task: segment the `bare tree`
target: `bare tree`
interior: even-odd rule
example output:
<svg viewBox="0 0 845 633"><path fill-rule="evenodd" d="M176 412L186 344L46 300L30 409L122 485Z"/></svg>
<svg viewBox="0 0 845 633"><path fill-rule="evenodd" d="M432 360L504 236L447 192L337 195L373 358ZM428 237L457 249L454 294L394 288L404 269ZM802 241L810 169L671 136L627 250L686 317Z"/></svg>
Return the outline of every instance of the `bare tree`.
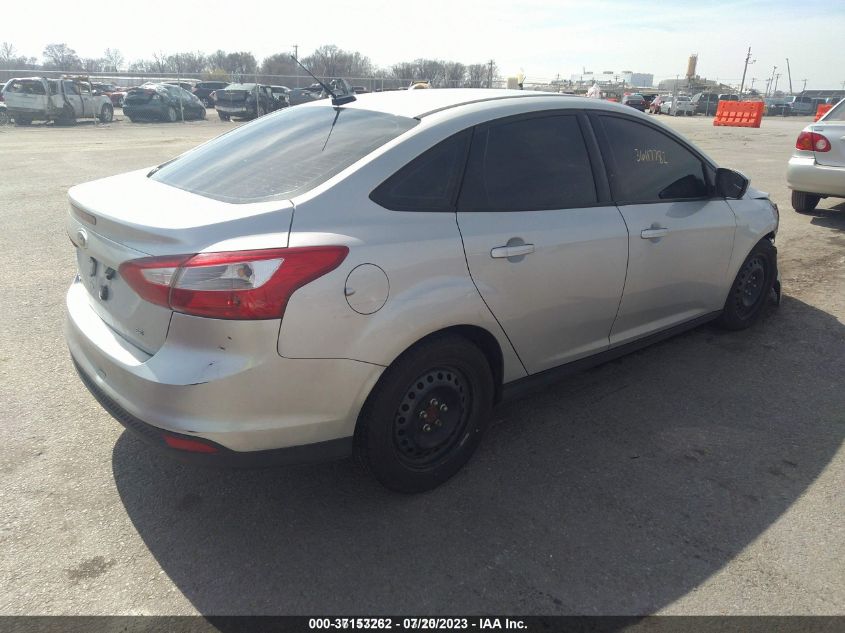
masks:
<svg viewBox="0 0 845 633"><path fill-rule="evenodd" d="M467 87L477 88L490 87L490 81L491 69L490 64L472 64L467 67L466 83ZM492 78L496 78L497 69L494 62L492 69Z"/></svg>
<svg viewBox="0 0 845 633"><path fill-rule="evenodd" d="M119 49L106 48L103 57L105 64L105 70L115 72L124 64L124 58Z"/></svg>
<svg viewBox="0 0 845 633"><path fill-rule="evenodd" d="M235 52L227 54L224 61L223 69L235 76L254 75L257 73L258 65L256 60L252 53L243 52Z"/></svg>
<svg viewBox="0 0 845 633"><path fill-rule="evenodd" d="M103 71L105 66L105 59L86 58L81 59L81 67L85 72L90 73L97 73Z"/></svg>
<svg viewBox="0 0 845 633"><path fill-rule="evenodd" d="M12 43L3 41L5 42L0 43L0 62L8 63L17 58L16 52L17 53L16 49Z"/></svg>
<svg viewBox="0 0 845 633"><path fill-rule="evenodd" d="M459 87L464 85L466 73L466 67L463 63L449 61L444 63L444 87Z"/></svg>
<svg viewBox="0 0 845 633"><path fill-rule="evenodd" d="M50 44L45 47L43 54L45 61L44 67L47 69L53 69L67 71L80 70L82 66L81 62L75 50L71 49L64 43Z"/></svg>
<svg viewBox="0 0 845 633"><path fill-rule="evenodd" d="M334 45L323 45L315 50L312 54L302 59L303 64L319 77L360 77L371 76L374 72L374 68L370 59L357 51L346 51Z"/></svg>

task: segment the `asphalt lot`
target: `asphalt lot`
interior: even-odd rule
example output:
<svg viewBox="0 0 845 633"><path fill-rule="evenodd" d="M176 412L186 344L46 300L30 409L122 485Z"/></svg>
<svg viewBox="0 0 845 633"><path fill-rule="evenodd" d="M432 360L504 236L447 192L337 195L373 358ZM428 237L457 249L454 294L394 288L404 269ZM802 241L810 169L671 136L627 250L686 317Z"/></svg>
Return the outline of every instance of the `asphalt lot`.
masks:
<svg viewBox="0 0 845 633"><path fill-rule="evenodd" d="M828 199L811 215L793 213L784 179L785 163L805 119L764 119L762 129L714 128L709 118L664 118L722 164L743 171L781 206L779 249L785 297L751 331L728 333L706 326L580 375L495 410L495 422L471 463L448 484L423 496L400 496L384 490L347 461L260 471L208 471L184 466L152 454L105 413L83 387L73 371L62 337L63 296L75 272L73 253L64 230L65 192L72 184L158 163L232 127L209 112L209 121L171 124L88 123L69 128L0 128L0 268L4 285L0 335L0 614L312 614L316 613L721 614L845 614L845 449L845 204Z"/></svg>

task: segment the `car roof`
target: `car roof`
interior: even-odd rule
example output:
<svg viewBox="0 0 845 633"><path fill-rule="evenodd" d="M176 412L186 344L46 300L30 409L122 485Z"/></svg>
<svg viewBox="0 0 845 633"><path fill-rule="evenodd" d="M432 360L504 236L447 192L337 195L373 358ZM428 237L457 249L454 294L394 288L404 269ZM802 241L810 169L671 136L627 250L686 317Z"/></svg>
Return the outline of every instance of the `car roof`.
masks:
<svg viewBox="0 0 845 633"><path fill-rule="evenodd" d="M451 89L405 90L360 94L355 101L344 106L376 111L412 118L419 118L449 109L464 107L484 102L510 99L555 98L568 103L573 100L582 101L576 96L548 92L477 88L475 89ZM583 101L593 104L598 102L594 99L583 99Z"/></svg>

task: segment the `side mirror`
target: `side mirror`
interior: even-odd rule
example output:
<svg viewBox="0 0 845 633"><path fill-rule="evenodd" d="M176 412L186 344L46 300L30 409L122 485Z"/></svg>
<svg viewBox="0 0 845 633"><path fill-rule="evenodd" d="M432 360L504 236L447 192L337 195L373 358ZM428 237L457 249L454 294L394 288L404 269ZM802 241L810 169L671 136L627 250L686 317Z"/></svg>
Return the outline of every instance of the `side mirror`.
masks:
<svg viewBox="0 0 845 633"><path fill-rule="evenodd" d="M716 172L715 181L715 185L716 195L723 198L736 199L742 198L748 189L749 183L749 179L739 172L725 168L718 168Z"/></svg>

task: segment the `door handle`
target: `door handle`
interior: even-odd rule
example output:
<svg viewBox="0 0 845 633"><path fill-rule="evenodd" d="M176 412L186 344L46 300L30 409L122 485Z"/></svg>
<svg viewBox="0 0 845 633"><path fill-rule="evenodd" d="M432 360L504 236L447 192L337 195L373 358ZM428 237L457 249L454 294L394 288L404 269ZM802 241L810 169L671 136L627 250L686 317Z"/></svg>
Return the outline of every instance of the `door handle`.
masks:
<svg viewBox="0 0 845 633"><path fill-rule="evenodd" d="M490 253L492 258L507 258L521 256L533 253L535 249L533 244L521 244L523 245L503 246L493 248Z"/></svg>
<svg viewBox="0 0 845 633"><path fill-rule="evenodd" d="M653 227L655 228L643 229L641 232L641 239L655 239L660 238L666 236L669 232L667 228L657 227Z"/></svg>

